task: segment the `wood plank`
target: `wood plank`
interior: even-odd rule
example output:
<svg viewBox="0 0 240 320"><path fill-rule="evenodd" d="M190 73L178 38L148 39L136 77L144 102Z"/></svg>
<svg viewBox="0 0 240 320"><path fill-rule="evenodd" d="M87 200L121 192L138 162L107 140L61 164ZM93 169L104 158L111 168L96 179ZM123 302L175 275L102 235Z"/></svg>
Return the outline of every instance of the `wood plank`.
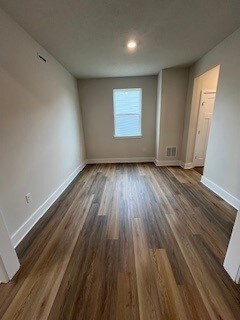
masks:
<svg viewBox="0 0 240 320"><path fill-rule="evenodd" d="M21 269L9 284L0 284L0 319L9 320L29 320L38 319L45 320L68 319L101 320L144 319L191 319L195 320L224 319L230 320L239 318L240 310L240 287L233 283L222 267L222 263L227 247L236 211L200 183L200 175L193 170L184 170L180 168L157 167L151 163L142 164L108 164L88 165L31 231L17 249L21 263Z"/></svg>
<svg viewBox="0 0 240 320"><path fill-rule="evenodd" d="M134 250L135 259L137 282L139 305L140 319L145 320L151 319L152 320L156 319L161 319L163 315L161 311L156 283L153 272L153 267L151 263L150 256L148 248L146 244L147 243L143 223L140 218L133 218L133 228Z"/></svg>
<svg viewBox="0 0 240 320"><path fill-rule="evenodd" d="M195 249L190 238L179 227L176 217L172 216L168 216L167 219L168 219L173 231L175 234L179 245L191 272L199 292L210 315L211 319L235 319L235 318L231 310L227 307L225 299L220 293L219 289L215 281L212 276L205 267L203 261L199 257L198 253Z"/></svg>
<svg viewBox="0 0 240 320"><path fill-rule="evenodd" d="M157 287L160 300L161 308L163 315L163 319L177 319L182 320L187 319L182 300L173 274L172 269L165 250L163 249L159 249L155 250L151 250L151 257L153 262L154 268L154 272L157 284Z"/></svg>
<svg viewBox="0 0 240 320"><path fill-rule="evenodd" d="M108 239L118 239L119 237L119 183L117 183L114 189L113 193L113 197L111 207L111 211L109 215L108 216L108 228L107 235ZM109 190L109 194L111 192L113 192Z"/></svg>
<svg viewBox="0 0 240 320"><path fill-rule="evenodd" d="M45 319L49 313L65 272L68 263L70 259L80 231L86 218L89 209L92 202L93 197L85 199L85 204L77 203L78 198L77 197L70 207L63 220L53 235L50 241L45 248L37 262L30 272L30 274L16 295L14 299L2 318L3 320L12 319L26 319L27 316L30 319Z"/></svg>
<svg viewBox="0 0 240 320"><path fill-rule="evenodd" d="M179 287L178 285L179 292L184 305L184 309L187 317L187 319L196 320L200 320L198 319L205 320L211 320L210 316L206 308L200 295L198 290L195 285L180 285Z"/></svg>
<svg viewBox="0 0 240 320"><path fill-rule="evenodd" d="M135 320L140 319L139 317L139 313L138 304L136 304L135 289L134 287L133 289L133 280L132 275L129 271L129 273L119 273L118 276L118 285L117 290L118 294L117 299L117 315L116 319L119 320Z"/></svg>

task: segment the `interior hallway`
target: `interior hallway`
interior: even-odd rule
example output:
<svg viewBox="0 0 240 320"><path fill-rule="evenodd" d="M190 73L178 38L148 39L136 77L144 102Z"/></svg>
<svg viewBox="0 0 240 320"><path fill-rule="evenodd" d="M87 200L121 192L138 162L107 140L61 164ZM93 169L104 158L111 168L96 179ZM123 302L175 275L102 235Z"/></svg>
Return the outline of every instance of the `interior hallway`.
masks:
<svg viewBox="0 0 240 320"><path fill-rule="evenodd" d="M156 167L150 164L141 164L88 165L32 230L17 249L22 267L11 282L0 285L0 318L5 320L22 319L80 319L84 320L93 319L143 319L239 319L240 307L240 287L233 283L222 267L224 257L236 214L236 211L200 183L200 174L194 170L186 170L176 167Z"/></svg>

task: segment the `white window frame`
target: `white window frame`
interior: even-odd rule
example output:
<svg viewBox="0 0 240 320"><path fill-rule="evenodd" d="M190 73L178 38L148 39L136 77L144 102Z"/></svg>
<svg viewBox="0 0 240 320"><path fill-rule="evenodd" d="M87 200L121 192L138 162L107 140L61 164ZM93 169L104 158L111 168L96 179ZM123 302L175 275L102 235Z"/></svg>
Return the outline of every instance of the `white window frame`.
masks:
<svg viewBox="0 0 240 320"><path fill-rule="evenodd" d="M125 88L123 89L113 89L113 109L114 127L114 133L113 137L116 139L125 139L138 138L142 138L142 88ZM115 135L116 129L115 131L116 126L115 119L115 92L124 91L136 91L137 89L140 93L139 97L139 101L140 113L139 118L140 134L135 136L117 136ZM133 114L128 114L126 113L122 115L135 115Z"/></svg>

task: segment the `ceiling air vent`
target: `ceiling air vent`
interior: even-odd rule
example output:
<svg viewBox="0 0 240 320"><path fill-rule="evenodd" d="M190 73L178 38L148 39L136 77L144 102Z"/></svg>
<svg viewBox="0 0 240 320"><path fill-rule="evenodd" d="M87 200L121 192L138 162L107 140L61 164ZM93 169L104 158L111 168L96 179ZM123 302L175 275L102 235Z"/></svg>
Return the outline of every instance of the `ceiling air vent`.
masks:
<svg viewBox="0 0 240 320"><path fill-rule="evenodd" d="M177 147L173 146L175 147L167 147L166 150L166 156L169 157L176 157L177 153Z"/></svg>

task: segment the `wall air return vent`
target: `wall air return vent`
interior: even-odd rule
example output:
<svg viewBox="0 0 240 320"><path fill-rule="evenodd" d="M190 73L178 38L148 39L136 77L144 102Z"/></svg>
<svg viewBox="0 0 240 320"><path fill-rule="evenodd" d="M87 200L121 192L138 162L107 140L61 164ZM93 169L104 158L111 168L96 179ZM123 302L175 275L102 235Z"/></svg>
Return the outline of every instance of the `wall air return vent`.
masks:
<svg viewBox="0 0 240 320"><path fill-rule="evenodd" d="M176 157L177 153L177 147L175 146L171 146L170 148L170 146L166 148L166 156L169 157Z"/></svg>

